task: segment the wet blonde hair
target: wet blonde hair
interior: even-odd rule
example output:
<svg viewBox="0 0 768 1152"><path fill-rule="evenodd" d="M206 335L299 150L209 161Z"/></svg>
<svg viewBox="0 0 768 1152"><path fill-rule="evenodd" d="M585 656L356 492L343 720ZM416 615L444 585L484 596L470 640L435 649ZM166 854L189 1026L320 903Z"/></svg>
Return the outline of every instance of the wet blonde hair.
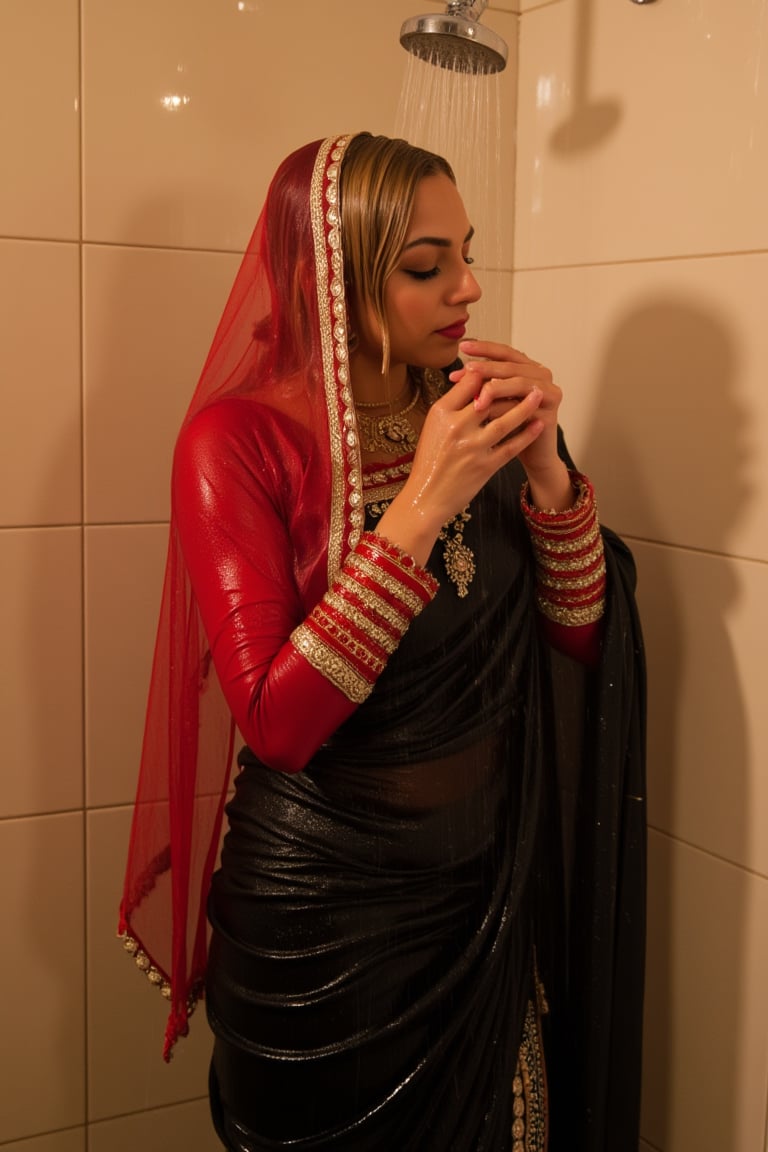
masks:
<svg viewBox="0 0 768 1152"><path fill-rule="evenodd" d="M389 335L384 306L385 284L394 270L406 239L417 186L424 177L441 174L448 176L455 185L454 171L443 157L399 139L360 133L351 139L343 157L340 178L341 225L348 298L356 310L371 310L382 331L382 375L389 369Z"/></svg>

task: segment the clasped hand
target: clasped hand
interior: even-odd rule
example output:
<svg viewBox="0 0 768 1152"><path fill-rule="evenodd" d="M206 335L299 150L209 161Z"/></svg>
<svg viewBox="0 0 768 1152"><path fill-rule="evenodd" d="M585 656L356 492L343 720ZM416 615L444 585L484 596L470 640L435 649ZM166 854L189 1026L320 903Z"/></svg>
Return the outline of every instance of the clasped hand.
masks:
<svg viewBox="0 0 768 1152"><path fill-rule="evenodd" d="M486 412L491 420L519 408L521 401L528 397L539 397L534 421L537 431L532 440L516 447L513 456L519 457L528 474L542 471L557 463L557 416L562 397L562 390L554 383L551 370L512 347L499 343L467 339L460 345L461 351L470 358L464 367L449 374L454 385L469 377L476 383L478 389L474 404L476 413Z"/></svg>
<svg viewBox="0 0 768 1152"><path fill-rule="evenodd" d="M565 470L557 454L557 416L563 391L553 382L551 371L514 348L498 343L474 340L461 343L461 351L470 358L465 366L449 374L454 387L431 408L422 431L413 468L424 495L439 488L444 494L441 510L447 518L468 502L494 473L517 456L532 482L545 482L550 475L561 478Z"/></svg>
<svg viewBox="0 0 768 1152"><path fill-rule="evenodd" d="M517 456L528 474L533 500L542 506L568 508L573 495L566 467L557 455L557 413L563 394L547 368L507 345L484 341L467 340L460 345L462 353L471 358L465 366L449 374L453 387L430 407L422 429L408 481L379 524L379 530L423 562L443 524L469 503L491 476Z"/></svg>

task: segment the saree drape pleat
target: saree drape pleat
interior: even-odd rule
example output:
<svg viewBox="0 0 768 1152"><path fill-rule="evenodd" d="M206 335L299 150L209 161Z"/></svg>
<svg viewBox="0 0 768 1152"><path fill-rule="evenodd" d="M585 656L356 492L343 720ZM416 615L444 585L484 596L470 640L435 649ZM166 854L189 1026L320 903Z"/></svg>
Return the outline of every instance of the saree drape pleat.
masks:
<svg viewBox="0 0 768 1152"><path fill-rule="evenodd" d="M512 1087L536 955L550 1000L552 1151L631 1149L613 1142L613 1131L636 1132L638 1104L634 1063L639 1054L642 966L635 953L642 935L642 805L619 797L641 783L632 777L640 685L632 674L640 643L628 605L633 570L625 548L608 533L612 586L603 664L593 672L557 665L538 635L526 539L517 519L514 468L485 491L475 512L478 570L471 604L459 606L449 587L414 625L372 696L298 777L271 773L244 750L220 872L215 875L208 913L214 928L206 1000L216 1042L212 1070L213 1111L228 1147L244 1152L279 1148L451 1152L505 1152L512 1148Z"/></svg>

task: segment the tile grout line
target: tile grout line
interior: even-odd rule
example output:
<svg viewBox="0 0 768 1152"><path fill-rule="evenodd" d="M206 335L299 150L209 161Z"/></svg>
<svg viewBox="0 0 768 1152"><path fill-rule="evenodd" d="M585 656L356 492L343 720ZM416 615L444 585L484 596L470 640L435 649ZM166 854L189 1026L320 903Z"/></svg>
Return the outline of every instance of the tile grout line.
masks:
<svg viewBox="0 0 768 1152"><path fill-rule="evenodd" d="M758 564L761 568L764 564L768 564L768 560L763 560L761 556L745 556L729 552L716 552L711 548L697 548L690 544L676 544L670 540L655 540L650 537L642 536L632 536L630 532L619 531L618 534L626 543L643 544L656 548L669 548L669 552L683 552L695 556L706 556L711 560L732 560L747 564Z"/></svg>
<svg viewBox="0 0 768 1152"><path fill-rule="evenodd" d="M77 53L79 106L78 111L79 234L78 238L79 266L80 344L79 353L80 389L80 475L81 605L81 741L82 757L81 776L82 864L83 984L83 1118L84 1152L89 1152L90 1143L89 1128L89 1017L88 994L89 985L88 940L89 925L87 893L88 887L87 780L86 766L87 754L86 703L87 686L86 615L86 597L85 486L86 474L85 451L85 360L84 238L84 112L83 47L84 25L83 0L77 0Z"/></svg>
<svg viewBox="0 0 768 1152"><path fill-rule="evenodd" d="M202 1095L168 1102L151 1106L133 1111L123 1112L97 1119L92 1122L94 1126L122 1120L129 1120L138 1116L147 1116L157 1113L167 1112L175 1108L179 1108L198 1103L208 1103L208 1095Z"/></svg>
<svg viewBox="0 0 768 1152"><path fill-rule="evenodd" d="M726 865L758 880L768 884L768 875L753 867L733 860L721 854L649 822L648 829L666 840L685 847L692 851L702 854L722 864Z"/></svg>
<svg viewBox="0 0 768 1152"><path fill-rule="evenodd" d="M632 256L618 257L614 259L581 260L570 263L520 265L486 268L478 264L478 270L515 276L538 273L639 266L657 264L673 264L707 260L733 259L743 257L764 257L768 255L768 248L757 248L729 249L695 252L659 253L648 257ZM21 243L77 245L83 249L119 249L132 252L162 252L176 254L233 256L241 259L245 250L238 248L209 247L193 245L189 246L148 242L144 241L89 240L82 237L72 239L50 236L0 235L0 243Z"/></svg>
<svg viewBox="0 0 768 1152"><path fill-rule="evenodd" d="M624 541L661 548L676 552L684 553L716 559L754 564L760 566L768 565L768 559L737 554L732 554L694 546L639 536L620 531L619 534Z"/></svg>
<svg viewBox="0 0 768 1152"><path fill-rule="evenodd" d="M50 1136L56 1136L62 1133L77 1132L85 1126L81 1124L75 1125L68 1125L64 1127L47 1130L43 1132L38 1132L28 1136L15 1137L10 1140L4 1140L0 1142L0 1152L5 1148L12 1147L16 1147L20 1144L28 1143L32 1146L32 1143Z"/></svg>
<svg viewBox="0 0 768 1152"><path fill-rule="evenodd" d="M193 1104L208 1102L208 1096L195 1096L129 1112L120 1113L95 1120L94 1125L110 1123L114 1121L129 1120L137 1116L143 1116ZM76 1124L35 1133L30 1136L21 1137L21 1143L36 1141L51 1136L56 1136L62 1133L77 1132L84 1128L86 1141L88 1141L88 1130L91 1124ZM8 1141L0 1141L0 1152L6 1147L15 1146L19 1143L19 1139L15 1137ZM89 1152L86 1145L85 1152Z"/></svg>
<svg viewBox="0 0 768 1152"><path fill-rule="evenodd" d="M718 250L702 252L660 254L646 257L628 257L611 259L575 261L571 263L518 266L508 270L517 275L537 273L622 267L631 267L664 263L673 264L718 259L730 259L738 257L763 257L768 255L768 248L756 248L752 249Z"/></svg>
<svg viewBox="0 0 768 1152"><path fill-rule="evenodd" d="M161 527L168 528L170 522L166 519L159 520L146 520L134 521L128 520L63 522L59 523L40 523L5 525L0 525L0 533L21 532L54 531L88 528L112 528L119 527L134 528Z"/></svg>

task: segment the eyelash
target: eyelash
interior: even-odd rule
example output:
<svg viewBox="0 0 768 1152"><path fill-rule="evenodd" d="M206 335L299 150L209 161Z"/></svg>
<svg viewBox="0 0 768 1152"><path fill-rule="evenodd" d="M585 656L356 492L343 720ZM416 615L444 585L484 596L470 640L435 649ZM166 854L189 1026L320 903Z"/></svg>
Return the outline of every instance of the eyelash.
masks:
<svg viewBox="0 0 768 1152"><path fill-rule="evenodd" d="M428 281L437 275L439 271L438 266L426 271L410 270L405 270L410 277L419 281ZM474 258L468 256L463 258L466 265L472 265L474 262Z"/></svg>

